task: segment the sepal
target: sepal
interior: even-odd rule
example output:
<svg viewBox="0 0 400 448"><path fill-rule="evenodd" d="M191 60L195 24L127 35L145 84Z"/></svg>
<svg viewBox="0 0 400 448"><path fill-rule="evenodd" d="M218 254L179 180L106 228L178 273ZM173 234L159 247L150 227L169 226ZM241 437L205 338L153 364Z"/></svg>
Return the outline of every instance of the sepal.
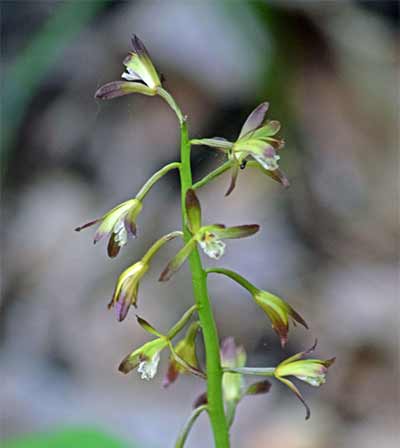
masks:
<svg viewBox="0 0 400 448"><path fill-rule="evenodd" d="M196 242L194 238L192 238L175 256L167 265L160 275L159 281L167 281L171 278L174 273L178 271L185 261L189 256L195 246Z"/></svg>

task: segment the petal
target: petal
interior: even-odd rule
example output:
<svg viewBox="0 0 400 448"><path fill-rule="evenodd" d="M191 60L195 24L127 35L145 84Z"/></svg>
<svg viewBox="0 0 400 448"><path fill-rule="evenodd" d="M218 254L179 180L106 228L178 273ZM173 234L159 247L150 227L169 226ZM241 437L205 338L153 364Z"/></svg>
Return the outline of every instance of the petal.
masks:
<svg viewBox="0 0 400 448"><path fill-rule="evenodd" d="M279 168L273 171L264 169L261 165L258 165L262 172L270 177L277 182L278 182L283 185L284 188L288 188L290 186L290 182L286 176Z"/></svg>
<svg viewBox="0 0 400 448"><path fill-rule="evenodd" d="M186 193L185 201L187 213L188 221L188 226L192 234L196 233L199 229L201 225L201 208L200 203L193 189L189 189Z"/></svg>
<svg viewBox="0 0 400 448"><path fill-rule="evenodd" d="M235 188L238 175L239 171L239 166L236 162L232 167L231 172L231 181L227 191L226 191L225 195L226 197L230 195L234 189Z"/></svg>
<svg viewBox="0 0 400 448"><path fill-rule="evenodd" d="M193 145L203 145L211 147L222 150L226 152L225 150L230 149L233 147L233 143L223 138L217 137L212 138L198 139L193 139L189 142Z"/></svg>
<svg viewBox="0 0 400 448"><path fill-rule="evenodd" d="M163 378L162 387L165 388L169 387L170 385L176 381L178 377L180 372L179 371L178 365L174 358L171 357L168 367L167 372Z"/></svg>
<svg viewBox="0 0 400 448"><path fill-rule="evenodd" d="M155 90L141 83L136 82L122 81L114 81L104 85L97 90L95 94L95 98L104 100L108 100L133 93L138 93L150 96L154 96L157 92Z"/></svg>
<svg viewBox="0 0 400 448"><path fill-rule="evenodd" d="M256 109L254 109L248 117L243 126L239 135L238 140L240 139L250 132L256 129L263 123L265 115L269 107L269 102L264 102L259 105Z"/></svg>
<svg viewBox="0 0 400 448"><path fill-rule="evenodd" d="M264 125L259 128L252 134L251 138L260 139L266 139L273 136L278 133L281 127L280 121L272 120L271 121L267 121Z"/></svg>
<svg viewBox="0 0 400 448"><path fill-rule="evenodd" d="M207 255L211 258L218 260L222 257L225 251L226 245L223 241L216 239L218 238L208 236L208 237L203 240L199 240L199 244L202 249L206 255Z"/></svg>
<svg viewBox="0 0 400 448"><path fill-rule="evenodd" d="M297 397L302 403L304 406L306 410L306 415L305 419L307 420L309 419L311 414L309 406L308 406L299 390L298 389L291 381L285 378L277 378L285 385L290 388L290 389Z"/></svg>
<svg viewBox="0 0 400 448"><path fill-rule="evenodd" d="M119 243L116 239L116 234L114 233L112 233L108 243L107 250L108 256L111 258L115 258L118 254L121 248L120 244Z"/></svg>
<svg viewBox="0 0 400 448"><path fill-rule="evenodd" d="M144 330L155 336L159 337L163 337L163 335L156 330L153 326L144 319L137 315L136 316L137 320L139 324Z"/></svg>
<svg viewBox="0 0 400 448"><path fill-rule="evenodd" d="M256 224L249 225L242 225L224 228L225 229L217 229L212 231L216 236L217 238L228 239L236 239L248 237L258 232L260 226Z"/></svg>
<svg viewBox="0 0 400 448"><path fill-rule="evenodd" d="M168 281L176 271L178 271L190 254L195 246L196 242L193 237L175 256L167 265L159 277L159 281Z"/></svg>

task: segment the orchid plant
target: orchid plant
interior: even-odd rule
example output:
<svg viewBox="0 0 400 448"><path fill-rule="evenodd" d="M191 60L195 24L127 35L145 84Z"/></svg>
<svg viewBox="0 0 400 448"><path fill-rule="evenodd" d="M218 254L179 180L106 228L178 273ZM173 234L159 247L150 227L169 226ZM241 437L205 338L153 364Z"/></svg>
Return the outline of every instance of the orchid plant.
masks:
<svg viewBox="0 0 400 448"><path fill-rule="evenodd" d="M246 289L254 301L266 315L284 348L288 340L289 322L298 323L308 329L307 323L287 302L277 296L258 288L236 272L223 268L204 268L199 253L199 247L208 257L219 259L224 255L226 239L250 237L260 230L257 224L226 226L222 224L203 224L198 190L226 171L231 170L231 180L226 195L231 194L236 186L239 170L254 165L264 173L285 187L289 185L288 179L279 167L280 153L285 141L277 136L281 126L278 121L265 118L270 104L263 102L248 117L234 142L219 137L199 139L189 139L187 121L171 94L163 88L162 81L143 43L135 34L132 38L132 50L123 62L125 69L121 80L108 83L98 89L94 96L102 101L135 93L151 96L160 96L176 114L180 128L181 140L180 160L167 165L151 176L135 197L116 206L99 218L77 228L77 232L93 225L99 225L94 237L94 243L108 237L108 255L115 258L131 237L136 238L136 222L143 206L144 200L154 184L173 168L179 171L181 190L182 229L160 237L139 260L135 262L119 276L109 307L114 307L118 321L125 320L131 306L137 307L139 282L149 269L152 260L166 243L175 238L182 238L183 246L160 274L159 281L168 281L188 259L193 284L194 304L167 333L161 333L139 315L136 320L153 338L142 346L135 349L122 360L119 369L124 374L136 369L143 379L152 380L156 375L162 350L169 350L169 362L163 382L163 387L168 387L182 374L193 374L206 382L206 391L195 400L193 409L176 442L176 448L183 447L193 425L200 414L205 411L209 416L216 448L230 447L229 432L239 402L246 396L269 392L271 385L266 379L246 386L245 375L255 375L274 378L288 387L306 407L306 418L310 417L310 411L300 391L288 377L293 377L316 387L324 383L327 371L334 360L305 359L314 348L287 358L274 367L256 368L246 366L246 353L243 347L237 346L232 336L220 343L207 289L207 277L211 274L219 274L227 276ZM227 161L198 181L193 183L190 158L191 147L195 145L212 147L223 152ZM205 367L197 360L196 344L199 334L203 338L205 349ZM186 333L176 344L172 341L188 326Z"/></svg>

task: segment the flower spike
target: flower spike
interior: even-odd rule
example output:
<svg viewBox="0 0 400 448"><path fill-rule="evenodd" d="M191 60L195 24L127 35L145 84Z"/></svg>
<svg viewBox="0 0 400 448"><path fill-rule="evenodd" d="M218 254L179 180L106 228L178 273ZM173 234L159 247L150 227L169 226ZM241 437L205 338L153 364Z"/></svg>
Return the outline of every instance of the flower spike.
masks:
<svg viewBox="0 0 400 448"><path fill-rule="evenodd" d="M135 198L124 202L115 207L100 218L76 228L75 231L80 231L96 224L100 224L94 236L94 244L106 237L109 237L107 252L110 257L113 258L117 256L121 248L127 244L128 238L136 237L137 230L136 227L136 219L142 208L142 202Z"/></svg>

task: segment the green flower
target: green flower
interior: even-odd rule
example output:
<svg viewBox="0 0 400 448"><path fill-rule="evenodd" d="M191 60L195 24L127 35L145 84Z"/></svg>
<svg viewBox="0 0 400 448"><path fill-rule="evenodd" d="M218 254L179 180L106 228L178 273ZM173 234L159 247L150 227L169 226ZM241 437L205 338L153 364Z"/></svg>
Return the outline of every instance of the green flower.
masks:
<svg viewBox="0 0 400 448"><path fill-rule="evenodd" d="M177 237L182 235L182 231L176 231L165 235L157 240L147 251L140 261L136 262L124 271L119 277L111 300L108 306L110 308L115 306L116 310L117 318L120 321L124 320L128 312L131 305L136 307L139 283L141 279L149 268L151 260L160 249L169 241Z"/></svg>
<svg viewBox="0 0 400 448"><path fill-rule="evenodd" d="M306 408L306 419L310 418L310 410L298 388L289 380L285 377L293 376L304 382L305 382L314 387L318 387L326 382L326 376L328 369L334 362L335 358L327 359L329 360L309 359L302 359L314 350L318 341L316 341L313 347L305 352L301 352L281 362L275 369L274 374L275 378L280 381L292 390L292 391L300 400Z"/></svg>
<svg viewBox="0 0 400 448"><path fill-rule="evenodd" d="M202 144L222 150L232 162L232 167L231 182L226 195L229 195L233 190L236 184L239 168L244 168L249 158L253 158L260 166L263 171L275 180L286 186L290 185L286 177L279 168L279 163L280 157L276 152L284 147L284 140L276 137L276 135L279 131L281 126L279 122L275 120L266 120L265 116L269 106L269 102L264 102L259 105L248 117L243 126L237 140L234 143L221 138L199 139L195 139L190 142L193 144Z"/></svg>
<svg viewBox="0 0 400 448"><path fill-rule="evenodd" d="M136 306L138 293L139 283L142 278L149 268L149 264L142 261L137 262L125 270L119 277L111 300L107 308L115 307L117 318L120 321L124 320L128 312L131 305Z"/></svg>
<svg viewBox="0 0 400 448"><path fill-rule="evenodd" d="M103 238L110 236L108 244L108 255L111 257L116 257L122 247L126 245L129 237L136 237L136 219L142 208L142 202L135 198L124 202L115 207L100 218L85 224L75 229L76 231L80 231L93 225L100 224L95 234L94 241L95 244Z"/></svg>
<svg viewBox="0 0 400 448"><path fill-rule="evenodd" d="M133 93L138 93L150 96L154 96L158 93L158 89L161 85L160 78L155 68L143 43L135 34L131 38L133 51L124 59L123 64L127 67L121 77L127 81L115 81L105 84L96 91L95 97L100 99L107 100Z"/></svg>
<svg viewBox="0 0 400 448"><path fill-rule="evenodd" d="M168 264L160 276L159 281L167 281L183 264L198 243L205 254L214 259L219 259L224 253L226 245L221 239L234 239L247 237L256 233L259 229L259 225L256 224L227 227L221 224L217 224L205 226L201 226L201 209L199 201L193 189L189 189L186 194L187 226L193 236L189 241L176 255Z"/></svg>
<svg viewBox="0 0 400 448"><path fill-rule="evenodd" d="M136 368L142 379L151 380L156 375L160 359L160 352L170 345L167 337L161 334L156 330L146 321L138 316L138 322L145 330L158 337L150 341L135 350L130 354L124 358L119 367L119 371L125 374Z"/></svg>

